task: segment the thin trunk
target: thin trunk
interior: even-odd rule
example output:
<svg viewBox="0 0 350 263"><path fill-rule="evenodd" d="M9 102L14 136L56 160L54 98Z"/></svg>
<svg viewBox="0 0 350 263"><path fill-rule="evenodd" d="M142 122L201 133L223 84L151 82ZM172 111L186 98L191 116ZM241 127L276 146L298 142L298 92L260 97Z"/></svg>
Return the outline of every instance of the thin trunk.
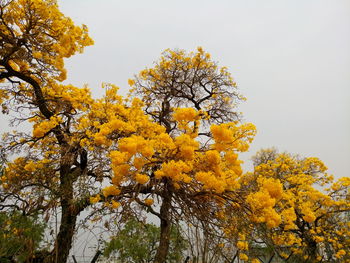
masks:
<svg viewBox="0 0 350 263"><path fill-rule="evenodd" d="M69 253L72 246L73 238L75 232L77 217L81 210L77 207L74 201L74 193L73 195L74 187L73 189L74 176L71 170L72 162L74 159L73 153L66 150L62 151L62 157L60 171L60 194L61 216L60 226L58 234L55 242L55 246L49 257L45 259L45 263L66 263L68 259Z"/></svg>
<svg viewBox="0 0 350 263"><path fill-rule="evenodd" d="M155 263L165 263L169 248L170 241L171 219L170 213L171 203L171 198L170 191L168 192L164 192L162 203L160 210L160 222L161 220L160 228L161 232L160 233L160 240L156 255L155 256Z"/></svg>
<svg viewBox="0 0 350 263"><path fill-rule="evenodd" d="M50 254L45 258L44 263L63 263L67 262L70 250L72 246L73 238L75 231L77 217L77 213L73 210L71 205L67 205L67 203L62 201L63 202L62 207L61 221L59 231L55 242L55 246Z"/></svg>
<svg viewBox="0 0 350 263"><path fill-rule="evenodd" d="M53 257L55 261L57 258L57 263L63 263L67 262L70 250L72 246L73 236L74 236L77 216L71 212L71 207L69 206L62 206L62 212L60 228L57 238L56 243L55 253L53 254L57 254Z"/></svg>

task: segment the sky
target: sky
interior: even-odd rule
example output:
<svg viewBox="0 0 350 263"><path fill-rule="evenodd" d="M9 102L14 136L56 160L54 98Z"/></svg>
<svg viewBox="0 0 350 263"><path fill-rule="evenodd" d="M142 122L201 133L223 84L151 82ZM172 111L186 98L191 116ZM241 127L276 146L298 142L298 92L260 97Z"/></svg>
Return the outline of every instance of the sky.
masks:
<svg viewBox="0 0 350 263"><path fill-rule="evenodd" d="M238 84L239 91L249 99L240 105L238 110L244 113L244 121L254 123L257 127L258 133L248 153L242 155L246 169L251 169L249 158L261 148L276 147L281 152L286 151L304 156L315 156L324 161L336 178L349 176L348 168L350 154L350 0L271 0L267 1L255 0L191 0L179 0L175 1L163 0L132 0L128 1L114 0L58 0L59 6L64 14L71 17L77 24L86 24L96 45L86 48L84 53L67 59L68 78L66 82L80 86L88 83L95 96L101 96L102 92L100 86L102 82L114 83L119 86L122 94L126 94L128 90L127 80L146 67L151 67L164 49L175 48L193 51L201 45L220 66L227 66Z"/></svg>

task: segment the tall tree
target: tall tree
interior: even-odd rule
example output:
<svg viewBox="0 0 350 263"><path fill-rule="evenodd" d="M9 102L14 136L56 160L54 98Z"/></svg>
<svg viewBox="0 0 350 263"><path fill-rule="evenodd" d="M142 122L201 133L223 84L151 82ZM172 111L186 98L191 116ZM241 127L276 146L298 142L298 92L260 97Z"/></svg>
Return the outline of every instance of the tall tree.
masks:
<svg viewBox="0 0 350 263"><path fill-rule="evenodd" d="M254 172L244 178L246 187L251 189L246 198L251 205L254 215L251 228L246 228L246 250L251 249L250 253L259 255L258 249L266 254L260 258L265 258L266 262L278 262L282 260L286 262L348 262L350 256L348 252L350 248L350 225L349 216L350 207L349 196L350 178L344 178L334 181L333 176L327 174L327 169L323 162L314 157L304 158L286 153L279 153L274 149L260 150L253 158L254 166ZM270 252L266 253L268 248Z"/></svg>
<svg viewBox="0 0 350 263"><path fill-rule="evenodd" d="M153 68L146 69L128 83L132 86L132 94L139 96L144 103L145 112L156 122L165 128L161 140L147 143L151 147L152 157L148 158L134 159L145 164L137 171L145 178L143 182L151 189L150 195L157 200L160 207L159 212L149 210L160 218L161 232L160 243L156 256L155 262L164 262L169 246L169 235L171 226L174 222L198 220L209 228L211 224L217 224L215 214L228 199L240 202L230 194L239 187L237 180L241 174L241 163L238 159L237 152L246 151L255 133L255 127L251 124L239 124L236 106L239 101L244 99L237 91L236 84L225 66L220 68L200 46L196 52L187 53L183 50L165 50ZM143 143L135 138L134 144ZM137 150L133 153L128 150L129 154L137 154Z"/></svg>
<svg viewBox="0 0 350 263"><path fill-rule="evenodd" d="M78 200L74 197L73 185L79 176L86 174L86 152L77 142L73 142L73 137L70 131L72 116L77 116L82 109L89 101L89 93L85 94L87 100L83 102L84 90L79 90L71 86L66 87L60 84L66 77L66 71L64 67L64 58L68 58L78 52L82 52L85 47L94 43L88 35L86 26L75 26L71 20L59 11L56 1L52 0L5 0L0 2L0 81L5 83L0 90L3 113L15 113L11 121L13 125L27 121L35 123L33 133L9 133L2 142L2 156L6 162L12 153L21 156L12 162L8 162L3 176L2 185L4 192L2 196L2 208L12 206L28 214L48 211L58 205L61 209L61 224L52 253L46 260L50 262L65 262L70 249L77 215L86 207L86 202Z"/></svg>
<svg viewBox="0 0 350 263"><path fill-rule="evenodd" d="M170 230L172 225L181 222L198 222L209 231L219 224L219 211L224 205L231 206L231 203L241 203L238 190L239 186L238 179L242 174L241 163L238 159L238 153L247 150L255 134L255 127L251 124L240 124L237 120L238 115L233 107L242 98L237 92L234 81L226 68L219 68L210 58L209 54L199 48L196 52L187 53L182 50L166 50L154 68L144 70L128 83L132 86L131 95L140 97L139 106L147 113L141 117L153 119L152 125L143 129L143 133L127 135L125 131L122 138L110 137L111 127L122 128L120 121L107 120L93 136L94 140L89 142L90 147L96 142L106 149L106 156L109 156L113 173L110 185L104 188L101 193L91 198L92 203L96 203L96 208L106 206L106 200L110 206L118 207L121 214L139 211L153 214L160 219L160 240L154 262L165 262L170 244ZM129 129L137 125L131 119L140 117L130 116L126 124Z"/></svg>

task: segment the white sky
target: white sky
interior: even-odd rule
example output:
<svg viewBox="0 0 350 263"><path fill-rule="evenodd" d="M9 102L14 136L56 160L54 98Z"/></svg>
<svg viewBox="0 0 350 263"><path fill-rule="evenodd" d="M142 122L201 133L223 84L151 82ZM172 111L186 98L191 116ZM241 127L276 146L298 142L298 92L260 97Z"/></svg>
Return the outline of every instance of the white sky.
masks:
<svg viewBox="0 0 350 263"><path fill-rule="evenodd" d="M161 52L167 48L179 48L191 51L200 46L212 54L212 58L222 66L227 66L239 85L240 92L249 99L238 108L244 113L246 121L254 123L259 131L249 153L242 156L246 160L261 148L275 146L281 151L287 151L305 156L315 156L323 160L336 177L349 176L348 167L350 154L350 0L271 0L267 1L255 0L179 0L175 1L163 0L58 0L61 10L78 24L84 23L89 27L91 36L95 39L95 45L87 48L84 54L75 56L67 60L68 81L76 85L89 84L96 96L101 92L99 86L101 82L109 82L119 85L123 93L128 92L127 80L159 58Z"/></svg>

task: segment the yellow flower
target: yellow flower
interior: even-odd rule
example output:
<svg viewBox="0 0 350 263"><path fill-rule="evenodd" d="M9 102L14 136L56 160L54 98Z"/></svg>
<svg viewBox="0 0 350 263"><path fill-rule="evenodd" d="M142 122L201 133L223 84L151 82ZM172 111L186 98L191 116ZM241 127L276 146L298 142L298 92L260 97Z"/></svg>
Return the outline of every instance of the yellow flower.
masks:
<svg viewBox="0 0 350 263"><path fill-rule="evenodd" d="M123 152L123 153L119 151L111 151L109 155L113 164L113 165L117 165L122 164L128 161L129 160L129 156L128 153Z"/></svg>
<svg viewBox="0 0 350 263"><path fill-rule="evenodd" d="M100 201L101 199L99 194L93 197L90 197L90 203L93 204L94 204Z"/></svg>
<svg viewBox="0 0 350 263"><path fill-rule="evenodd" d="M136 174L135 179L139 184L145 184L150 180L149 176L148 176L144 174L138 174L140 173Z"/></svg>
<svg viewBox="0 0 350 263"><path fill-rule="evenodd" d="M53 116L49 119L51 120L46 120L41 122L34 125L33 134L33 136L38 138L41 137L42 137L48 132L59 124L62 120L62 118L58 116Z"/></svg>
<svg viewBox="0 0 350 263"><path fill-rule="evenodd" d="M147 206L151 206L154 202L154 200L149 198L148 198L144 200L144 202Z"/></svg>
<svg viewBox="0 0 350 263"><path fill-rule="evenodd" d="M218 151L214 150L210 150L205 153L206 161L207 159L208 163L214 166L219 165L221 161L221 157Z"/></svg>
<svg viewBox="0 0 350 263"><path fill-rule="evenodd" d="M244 261L248 261L248 259L249 259L247 255L243 253L240 253L239 255L239 259L243 260Z"/></svg>
<svg viewBox="0 0 350 263"><path fill-rule="evenodd" d="M241 250L248 250L248 242L244 241L238 241L237 244L237 248Z"/></svg>
<svg viewBox="0 0 350 263"><path fill-rule="evenodd" d="M116 208L120 207L121 204L118 202L114 200L111 201L111 206L112 208Z"/></svg>
<svg viewBox="0 0 350 263"><path fill-rule="evenodd" d="M315 236L313 237L316 242L319 243L324 241L324 237L319 236Z"/></svg>
<svg viewBox="0 0 350 263"><path fill-rule="evenodd" d="M162 170L158 170L154 172L155 178L157 179L161 179L164 175L165 177L165 174Z"/></svg>
<svg viewBox="0 0 350 263"><path fill-rule="evenodd" d="M31 160L29 163L24 166L24 169L29 172L34 172L36 170L36 166Z"/></svg>
<svg viewBox="0 0 350 263"><path fill-rule="evenodd" d="M128 79L128 85L130 86L134 86L135 85L135 81L132 79Z"/></svg>
<svg viewBox="0 0 350 263"><path fill-rule="evenodd" d="M337 257L335 258L339 258L338 259L344 256L345 254L346 256L346 251L342 249L338 251L335 256Z"/></svg>
<svg viewBox="0 0 350 263"><path fill-rule="evenodd" d="M178 121L179 122L183 121L186 122L190 122L198 119L199 115L199 112L192 108L177 108L174 113L173 116L174 120Z"/></svg>
<svg viewBox="0 0 350 263"><path fill-rule="evenodd" d="M121 191L117 188L114 186L113 185L105 187L102 191L104 196L107 197L111 195L111 196L115 196L120 194Z"/></svg>

